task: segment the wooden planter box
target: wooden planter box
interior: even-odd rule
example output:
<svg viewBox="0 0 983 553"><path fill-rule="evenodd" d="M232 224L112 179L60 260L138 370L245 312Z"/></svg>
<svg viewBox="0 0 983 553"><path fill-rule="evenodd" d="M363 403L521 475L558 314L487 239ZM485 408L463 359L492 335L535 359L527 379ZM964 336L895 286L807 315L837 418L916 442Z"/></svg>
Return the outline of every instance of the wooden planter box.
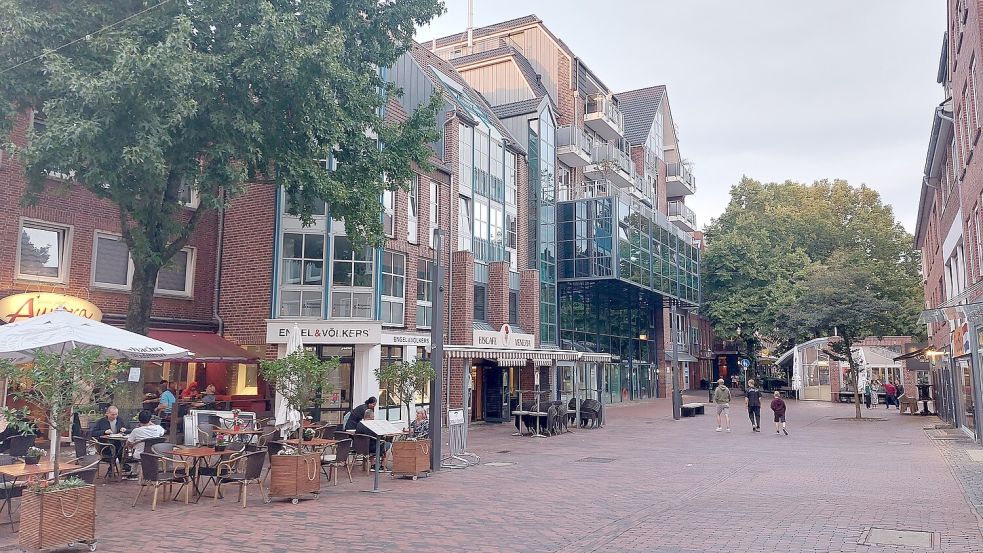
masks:
<svg viewBox="0 0 983 553"><path fill-rule="evenodd" d="M402 440L394 442L392 446L393 464L393 475L412 476L414 479L423 473L429 473L431 469L430 458L431 442L428 438L423 440Z"/></svg>
<svg viewBox="0 0 983 553"><path fill-rule="evenodd" d="M321 478L320 456L316 454L303 454L301 455L275 455L271 457L271 477L269 491L269 497L287 497L296 500L302 495L310 493L316 496L320 490Z"/></svg>
<svg viewBox="0 0 983 553"><path fill-rule="evenodd" d="M95 511L96 491L94 485L87 485L82 487L38 494L25 489L20 510L21 521L19 531L19 545L29 549L47 549L74 543L86 542L92 544L95 540Z"/></svg>

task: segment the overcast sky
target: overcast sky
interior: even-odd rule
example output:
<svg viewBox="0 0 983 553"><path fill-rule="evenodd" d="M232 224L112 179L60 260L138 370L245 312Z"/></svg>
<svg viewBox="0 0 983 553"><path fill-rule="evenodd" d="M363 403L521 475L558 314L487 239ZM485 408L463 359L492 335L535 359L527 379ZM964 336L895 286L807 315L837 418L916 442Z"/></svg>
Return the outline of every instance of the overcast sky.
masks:
<svg viewBox="0 0 983 553"><path fill-rule="evenodd" d="M475 27L535 13L609 86L619 91L666 83L683 157L694 162L699 191L686 202L695 209L701 226L726 208L730 187L744 175L763 181L794 180L808 182L822 178L840 178L878 190L908 230L912 231L934 107L945 98L935 79L946 21L944 0L834 0L800 1L778 0L475 0ZM448 12L418 32L420 42L466 29L468 0L445 0Z"/></svg>

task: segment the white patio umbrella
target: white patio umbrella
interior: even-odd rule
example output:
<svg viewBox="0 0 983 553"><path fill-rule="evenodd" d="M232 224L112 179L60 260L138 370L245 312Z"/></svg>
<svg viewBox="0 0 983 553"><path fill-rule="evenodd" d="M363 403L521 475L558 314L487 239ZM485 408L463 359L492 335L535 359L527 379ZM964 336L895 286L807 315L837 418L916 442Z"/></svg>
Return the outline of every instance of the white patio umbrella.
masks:
<svg viewBox="0 0 983 553"><path fill-rule="evenodd" d="M298 411L290 407L284 397L277 391L275 399L275 424L283 438L289 437L290 433L295 432L300 428L302 419L302 414ZM285 351L286 355L299 351L302 351L304 347L299 326L295 324L289 333Z"/></svg>
<svg viewBox="0 0 983 553"><path fill-rule="evenodd" d="M192 353L183 348L159 341L100 322L82 318L59 308L50 313L22 321L0 326L0 357L18 363L27 363L33 360L38 349L54 353L62 353L78 347L100 349L100 359L126 359L139 361L185 359L192 357ZM51 442L54 456L54 445L58 438L52 429Z"/></svg>

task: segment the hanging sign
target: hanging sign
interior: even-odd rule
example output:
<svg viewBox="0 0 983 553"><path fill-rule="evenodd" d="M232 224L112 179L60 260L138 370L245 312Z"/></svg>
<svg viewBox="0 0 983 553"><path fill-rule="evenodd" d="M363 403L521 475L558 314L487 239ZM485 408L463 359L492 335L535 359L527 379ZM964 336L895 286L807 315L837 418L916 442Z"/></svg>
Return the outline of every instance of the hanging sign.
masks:
<svg viewBox="0 0 983 553"><path fill-rule="evenodd" d="M100 322L104 314L97 306L84 299L57 293L37 292L16 294L0 299L0 320L10 323L31 318L49 313L56 309L61 308L80 317Z"/></svg>

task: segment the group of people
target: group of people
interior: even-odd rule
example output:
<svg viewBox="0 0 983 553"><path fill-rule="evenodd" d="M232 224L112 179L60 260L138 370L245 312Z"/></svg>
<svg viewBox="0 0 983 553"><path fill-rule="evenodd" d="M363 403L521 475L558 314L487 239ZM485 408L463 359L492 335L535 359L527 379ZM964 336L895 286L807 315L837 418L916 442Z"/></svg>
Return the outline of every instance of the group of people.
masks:
<svg viewBox="0 0 983 553"><path fill-rule="evenodd" d="M371 437L370 451L379 451L383 454L380 463L380 470L387 471L386 467L389 460L392 444L370 428L365 422L375 420L375 411L378 401L376 397L369 397L364 403L357 406L346 415L344 422L344 430ZM430 429L427 411L423 408L417 408L415 418L404 432L403 438L416 440L429 438Z"/></svg>
<svg viewBox="0 0 983 553"><path fill-rule="evenodd" d="M136 479L128 460L138 461L145 448L145 440L152 438L159 438L165 435L165 429L153 420L153 414L150 410L144 409L139 412L136 423L130 429L127 422L120 418L118 407L111 405L105 410L105 416L99 419L94 425L92 434L94 439L103 446L106 455L111 455L120 463L124 479ZM110 435L126 435L126 442L107 439Z"/></svg>
<svg viewBox="0 0 983 553"><path fill-rule="evenodd" d="M723 378L717 380L717 386L714 391L713 400L717 408L716 417L717 424L716 432L726 431L731 433L730 416L730 404L732 400L732 395ZM745 402L752 428L752 432L760 432L761 406L762 392L757 388L753 379L748 381L748 385L745 395ZM777 435L783 433L787 436L786 415L787 406L779 392L775 390L770 406L774 416L774 421Z"/></svg>
<svg viewBox="0 0 983 553"><path fill-rule="evenodd" d="M874 380L868 381L864 389L864 400L866 408L876 407L879 403L879 389L883 388L885 396L885 401L886 409L889 409L893 404L900 411L900 399L904 394L905 389L901 381L893 381L887 380L882 383L878 380Z"/></svg>

